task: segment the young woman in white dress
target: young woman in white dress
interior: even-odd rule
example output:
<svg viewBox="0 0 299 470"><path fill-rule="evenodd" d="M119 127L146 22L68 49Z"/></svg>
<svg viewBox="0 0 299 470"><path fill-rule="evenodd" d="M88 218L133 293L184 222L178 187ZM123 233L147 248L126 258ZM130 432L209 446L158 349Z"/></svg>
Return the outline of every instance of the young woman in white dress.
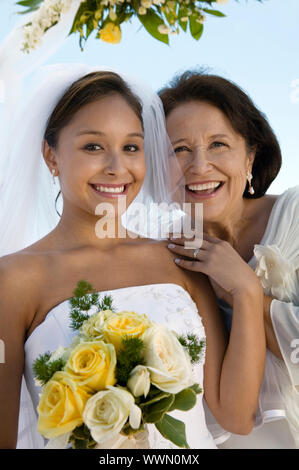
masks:
<svg viewBox="0 0 299 470"><path fill-rule="evenodd" d="M203 244L195 259L179 261L178 265L187 270L206 273L209 277L229 328L234 317L234 291L241 283L246 290L251 271L255 270L260 279L264 292L263 308L267 345L267 355L264 378L259 399L259 408L254 431L248 436L229 435L212 423L210 429L224 448L288 448L299 447L299 217L299 187L291 188L279 196L265 194L281 167L281 154L278 142L266 119L246 94L236 85L221 77L198 72L185 72L160 92L167 119L167 130L186 179L186 201L203 204L203 228L206 233ZM182 241L174 240L171 252L190 258L190 252L181 246ZM252 315L256 313L252 307Z"/></svg>
<svg viewBox="0 0 299 470"><path fill-rule="evenodd" d="M205 275L185 272L177 268L164 242L116 235L112 238L99 238L94 228L101 218L95 210L99 203L109 203L115 209L114 222L118 223L118 203L122 198L127 208L140 194L146 199L163 197L170 165L161 104L155 95L112 72L100 71L96 68L67 64L61 67L49 66L46 70L46 79L40 83L16 121L15 140L11 142L10 153L2 186L1 202L6 219L1 218L0 243L2 252L8 247L7 255L0 257L0 324L1 338L5 344L5 364L0 364L0 448L15 448L17 440L21 379L24 371L33 406L37 405L39 389L33 383L31 363L40 353L69 344L71 337L68 300L80 278L90 282L97 292L111 292L118 308L142 311L158 322L165 323L179 332L193 330L206 339L205 361L197 366L195 373L203 384L205 400L220 424L231 431L242 434L249 433L254 423L265 358L265 339L263 322L262 291L259 280L253 270L248 273L248 288L236 290L234 300L235 315L230 337L228 341L213 291ZM201 395L195 408L183 414L190 448L217 448L206 427ZM53 176L58 177L63 199L62 217L51 231L33 243L28 244L41 229L53 216L54 198L49 201ZM25 430L23 446L44 447L34 434L36 422L28 410L21 423ZM168 447L169 443L150 429L151 447ZM159 180L162 190L158 195ZM11 252L12 246L20 248Z"/></svg>

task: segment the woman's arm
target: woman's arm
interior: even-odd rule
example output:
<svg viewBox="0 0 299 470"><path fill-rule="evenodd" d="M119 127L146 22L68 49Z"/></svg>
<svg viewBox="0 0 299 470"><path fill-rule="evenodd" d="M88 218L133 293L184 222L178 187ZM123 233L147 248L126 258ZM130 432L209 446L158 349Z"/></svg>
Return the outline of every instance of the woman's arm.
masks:
<svg viewBox="0 0 299 470"><path fill-rule="evenodd" d="M263 318L263 293L259 283L253 287L252 283L248 283L248 289L245 285L243 290L234 294L233 299L233 308L234 312L231 332L229 340L219 311L215 296L208 279L200 274L195 274L191 282L191 294L198 306L199 314L202 318L206 333L207 340L206 357L204 373L204 383L205 399L214 416L222 427L231 432L238 434L246 434L250 433L254 425L260 387L262 380L264 369L266 345Z"/></svg>
<svg viewBox="0 0 299 470"><path fill-rule="evenodd" d="M3 342L5 351L4 363L0 363L0 449L12 449L16 447L17 439L19 407L20 399L21 382L24 365L24 341L27 325L30 320L30 316L29 312L32 312L32 304L33 298L31 294L32 288L30 285L30 274L28 277L28 269L23 269L24 264L17 264L11 256L7 256L0 259L0 338Z"/></svg>
<svg viewBox="0 0 299 470"><path fill-rule="evenodd" d="M264 294L264 300L263 304L264 308L264 320L266 337L267 347L276 357L283 360L283 357L281 353L272 323L270 311L273 298Z"/></svg>

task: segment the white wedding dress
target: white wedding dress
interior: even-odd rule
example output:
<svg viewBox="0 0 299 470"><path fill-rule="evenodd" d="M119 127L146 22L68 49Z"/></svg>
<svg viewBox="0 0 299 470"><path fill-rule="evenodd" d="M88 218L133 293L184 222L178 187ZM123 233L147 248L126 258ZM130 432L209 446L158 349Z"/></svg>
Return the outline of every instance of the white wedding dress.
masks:
<svg viewBox="0 0 299 470"><path fill-rule="evenodd" d="M69 314L70 310L69 301L65 300L50 310L45 319L30 335L25 344L25 369L24 374L27 388L23 386L20 410L18 443L17 448L44 448L45 441L37 432L37 416L35 411L38 404L40 388L35 385L32 368L32 363L40 354L57 349L60 345L64 347L70 345L74 333L70 326ZM110 294L113 299L113 304L117 311L126 310L133 310L138 313L145 314L153 321L164 325L180 334L190 332L195 333L200 339L205 338L205 332L195 304L186 290L177 284L167 283L129 287L102 292L101 297L105 294ZM203 403L203 394L198 394L196 406L187 412L176 410L169 414L185 422L186 430L186 438L191 449L217 449L216 445L206 425ZM164 438L151 423L148 427L150 449L161 449L178 448L173 444ZM195 380L203 389L203 368L205 355L203 351L201 362L193 367Z"/></svg>

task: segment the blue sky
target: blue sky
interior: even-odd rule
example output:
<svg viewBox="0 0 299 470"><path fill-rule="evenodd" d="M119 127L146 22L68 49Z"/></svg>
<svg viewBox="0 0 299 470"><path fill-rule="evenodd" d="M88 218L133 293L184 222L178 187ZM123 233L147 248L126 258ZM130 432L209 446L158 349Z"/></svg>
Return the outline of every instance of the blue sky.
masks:
<svg viewBox="0 0 299 470"><path fill-rule="evenodd" d="M255 0L231 0L225 5L219 5L219 9L226 14L227 18L218 18L207 15L204 34L200 40L196 41L188 34L183 33L170 39L170 46L164 45L153 38L144 30L140 29L138 21L134 21L123 28L123 38L121 43L117 45L108 44L90 37L83 52L79 51L78 36L73 35L67 39L61 49L46 63L67 62L77 62L113 66L131 74L136 74L149 82L154 89L158 89L170 79L175 73L199 66L209 67L212 71L236 82L251 96L259 108L265 113L278 137L282 148L283 156L283 165L280 173L268 192L278 194L289 187L299 184L299 24L299 0L266 0L262 3ZM20 8L15 5L15 0L0 0L0 40L2 40L19 19L14 13Z"/></svg>

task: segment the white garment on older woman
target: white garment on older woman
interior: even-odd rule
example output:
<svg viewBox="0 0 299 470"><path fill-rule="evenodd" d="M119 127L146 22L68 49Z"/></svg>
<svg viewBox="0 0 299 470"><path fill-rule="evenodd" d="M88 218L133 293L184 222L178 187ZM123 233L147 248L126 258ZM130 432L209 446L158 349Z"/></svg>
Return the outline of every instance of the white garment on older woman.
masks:
<svg viewBox="0 0 299 470"><path fill-rule="evenodd" d="M254 255L249 262L261 280L265 294L275 298L271 303L270 313L273 326L283 360L276 357L271 351L267 350L264 378L260 391L259 404L255 428L249 436L232 435L224 431L216 422L206 406L206 411L209 427L220 448L299 448L299 222L299 185L287 190L277 198L270 215L266 230L260 244L254 246ZM229 329L231 323L232 315L232 309L220 302Z"/></svg>

